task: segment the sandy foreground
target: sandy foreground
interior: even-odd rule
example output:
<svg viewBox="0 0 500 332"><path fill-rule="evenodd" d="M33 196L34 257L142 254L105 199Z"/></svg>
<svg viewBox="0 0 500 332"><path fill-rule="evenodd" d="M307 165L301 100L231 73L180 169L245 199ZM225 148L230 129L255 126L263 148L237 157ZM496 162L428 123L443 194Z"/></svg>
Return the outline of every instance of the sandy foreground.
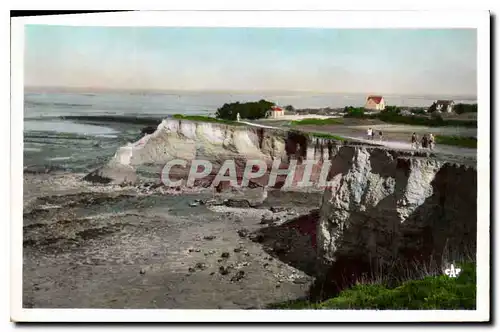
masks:
<svg viewBox="0 0 500 332"><path fill-rule="evenodd" d="M313 194L288 194L280 192L270 193L265 204L256 208L244 208L193 204L198 199L212 199L213 193L192 192L172 193L162 189L103 186L91 186L79 180L80 175L70 174L48 175L26 175L24 185L25 200L23 230L23 306L29 308L262 308L271 303L295 299L306 295L313 280L313 266L307 266L306 262L314 256L313 235L282 226L287 222L299 219L319 206L321 196ZM267 235L255 236L260 231ZM237 193L228 193L233 198Z"/></svg>

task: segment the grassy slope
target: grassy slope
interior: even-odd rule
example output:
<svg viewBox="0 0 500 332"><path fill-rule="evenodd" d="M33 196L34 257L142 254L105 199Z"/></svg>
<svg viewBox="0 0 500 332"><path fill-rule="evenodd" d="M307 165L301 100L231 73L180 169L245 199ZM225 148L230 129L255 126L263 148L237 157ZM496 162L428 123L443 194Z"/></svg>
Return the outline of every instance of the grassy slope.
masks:
<svg viewBox="0 0 500 332"><path fill-rule="evenodd" d="M244 125L235 121L227 120L204 116L190 115L174 114L172 117L176 119L182 120L186 120L204 122L219 123L233 125Z"/></svg>
<svg viewBox="0 0 500 332"><path fill-rule="evenodd" d="M471 148L477 148L477 139L474 137L469 137L451 136L437 135L436 138L436 143L439 144L449 145L462 147Z"/></svg>
<svg viewBox="0 0 500 332"><path fill-rule="evenodd" d="M468 120L450 119L446 118L441 121L431 118L416 116L405 116L394 114L382 113L377 115L367 115L360 117L333 118L325 119L313 118L294 121L291 122L291 126L304 125L326 125L345 124L345 119L352 119L379 120L386 123L401 124L436 127L443 126L474 127L477 127L477 120Z"/></svg>
<svg viewBox="0 0 500 332"><path fill-rule="evenodd" d="M326 119L312 118L308 118L310 119L305 119L301 120L291 121L290 125L292 126L303 125L329 125L340 124L344 124L344 122L342 118L330 118Z"/></svg>
<svg viewBox="0 0 500 332"><path fill-rule="evenodd" d="M435 276L430 276L420 280L412 280L404 282L398 287L390 289L380 284L359 284L347 290L342 291L338 296L319 303L313 303L302 300L293 301L271 305L269 308L280 309L476 309L476 273L475 264L467 263L459 265L463 270L458 278L451 278L445 275Z"/></svg>

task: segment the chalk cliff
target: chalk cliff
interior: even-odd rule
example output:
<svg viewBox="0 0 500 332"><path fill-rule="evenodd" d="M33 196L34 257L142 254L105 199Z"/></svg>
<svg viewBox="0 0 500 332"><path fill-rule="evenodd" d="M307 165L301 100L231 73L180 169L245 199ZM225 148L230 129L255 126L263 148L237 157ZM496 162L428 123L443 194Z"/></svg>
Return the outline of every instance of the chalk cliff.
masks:
<svg viewBox="0 0 500 332"><path fill-rule="evenodd" d="M346 146L340 148L338 152L332 159L329 180L333 182L333 187L324 193L317 230L317 240L319 255L326 262L334 263L339 257L361 257L367 260L375 260L379 263L391 263L396 257L408 259L428 259L432 255L436 260L450 251L460 255L476 251L477 172L474 159L460 163L434 158L423 158L407 152L370 147L356 147Z"/></svg>
<svg viewBox="0 0 500 332"><path fill-rule="evenodd" d="M214 166L213 172L216 173L225 160L235 160L237 164L237 173L241 173L244 167L244 161L251 159L264 160L270 168L273 159L280 159L285 166L291 159L298 159L299 163L305 159L317 160L320 165L323 160L328 160L332 158L341 143L334 140L313 137L297 132L245 126L235 126L217 123L196 122L186 120L164 119L153 133L147 134L138 141L119 148L115 155L107 164L87 175L84 179L92 182L134 183L139 180L138 173L149 172L151 176L158 178L162 168L169 160L180 159L190 161L194 159L210 160ZM181 170L177 170L179 177L185 175Z"/></svg>

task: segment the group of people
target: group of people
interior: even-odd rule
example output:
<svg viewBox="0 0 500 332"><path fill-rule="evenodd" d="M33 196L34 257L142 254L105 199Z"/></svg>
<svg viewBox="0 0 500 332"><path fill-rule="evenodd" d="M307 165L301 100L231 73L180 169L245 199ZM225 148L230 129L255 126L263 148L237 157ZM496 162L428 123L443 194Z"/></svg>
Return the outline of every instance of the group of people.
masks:
<svg viewBox="0 0 500 332"><path fill-rule="evenodd" d="M435 139L434 134L430 133L423 135L419 143L419 140L417 135L414 131L411 138L411 146L417 149L420 147L424 148L428 148L431 150L433 150L435 146Z"/></svg>
<svg viewBox="0 0 500 332"><path fill-rule="evenodd" d="M376 135L374 130L371 128L370 127L367 131L367 133L368 139L373 140L375 139L375 135ZM383 132L381 131L379 131L379 138L381 142L383 139Z"/></svg>
<svg viewBox="0 0 500 332"><path fill-rule="evenodd" d="M435 146L435 138L433 134L431 133L426 134L422 136L421 140L419 140L417 134L414 132L411 137L411 144L412 148L428 148L431 150L433 150ZM374 140L375 138L376 133L375 132L372 128L368 128L367 133L368 139L370 140ZM378 136L380 141L384 140L383 139L383 132L379 130Z"/></svg>

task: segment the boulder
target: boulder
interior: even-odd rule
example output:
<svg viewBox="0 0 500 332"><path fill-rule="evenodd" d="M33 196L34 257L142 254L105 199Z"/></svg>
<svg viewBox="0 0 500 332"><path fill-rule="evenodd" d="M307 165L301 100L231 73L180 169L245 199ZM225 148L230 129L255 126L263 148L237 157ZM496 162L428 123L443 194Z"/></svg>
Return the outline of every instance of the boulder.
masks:
<svg viewBox="0 0 500 332"><path fill-rule="evenodd" d="M95 183L112 184L119 184L123 185L130 184L136 184L138 180L136 172L134 168L128 165L124 165L119 163L110 163L93 171L86 175L82 180Z"/></svg>

